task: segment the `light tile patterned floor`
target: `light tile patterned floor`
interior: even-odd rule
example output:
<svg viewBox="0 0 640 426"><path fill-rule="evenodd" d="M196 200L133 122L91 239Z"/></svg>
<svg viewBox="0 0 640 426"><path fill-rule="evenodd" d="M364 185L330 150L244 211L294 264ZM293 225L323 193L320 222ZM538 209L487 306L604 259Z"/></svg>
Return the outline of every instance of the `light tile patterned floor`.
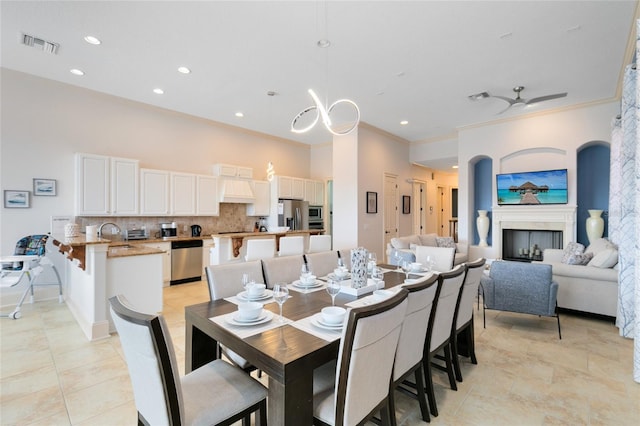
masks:
<svg viewBox="0 0 640 426"><path fill-rule="evenodd" d="M487 311L487 329L482 329L482 313L476 312L476 345L479 364L474 366L463 360L463 381L455 392L448 388L444 374L437 373L435 381L440 416L431 420L432 425L637 425L640 418L640 385L632 381L632 341L621 338L610 322L562 314L563 340L558 340L555 319ZM136 411L126 366L117 335L103 341L88 342L65 305L50 300L24 306L23 318L16 320L0 320L0 425L136 425ZM184 306L209 300L205 282L199 282L166 288L164 294L164 311L176 349L181 374L184 374ZM422 425L416 402L398 393L398 416L400 425Z"/></svg>

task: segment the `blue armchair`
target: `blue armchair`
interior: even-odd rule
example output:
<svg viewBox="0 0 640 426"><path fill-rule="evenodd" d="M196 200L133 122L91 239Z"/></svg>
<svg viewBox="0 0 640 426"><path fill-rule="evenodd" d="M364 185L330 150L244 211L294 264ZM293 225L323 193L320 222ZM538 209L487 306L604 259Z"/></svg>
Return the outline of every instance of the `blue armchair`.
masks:
<svg viewBox="0 0 640 426"><path fill-rule="evenodd" d="M483 296L483 320L486 328L486 319L484 315L484 309L489 309L553 317L557 318L559 339L561 339L561 333L559 316L557 312L557 303L558 283L552 280L552 265L505 261L496 261L491 264L490 275L481 278L481 288Z"/></svg>

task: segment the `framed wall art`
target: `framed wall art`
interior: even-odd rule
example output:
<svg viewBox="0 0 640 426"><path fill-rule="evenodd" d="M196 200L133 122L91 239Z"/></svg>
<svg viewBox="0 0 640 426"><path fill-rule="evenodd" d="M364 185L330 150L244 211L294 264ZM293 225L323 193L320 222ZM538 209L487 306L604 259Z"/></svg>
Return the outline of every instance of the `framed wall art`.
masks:
<svg viewBox="0 0 640 426"><path fill-rule="evenodd" d="M410 203L411 197L409 196L404 195L403 197L402 195L402 213L405 214L410 214Z"/></svg>
<svg viewBox="0 0 640 426"><path fill-rule="evenodd" d="M366 213L377 213L377 192L366 192Z"/></svg>
<svg viewBox="0 0 640 426"><path fill-rule="evenodd" d="M57 196L56 180L51 179L33 178L33 192L34 196Z"/></svg>
<svg viewBox="0 0 640 426"><path fill-rule="evenodd" d="M21 190L4 190L4 208L30 208L30 192Z"/></svg>

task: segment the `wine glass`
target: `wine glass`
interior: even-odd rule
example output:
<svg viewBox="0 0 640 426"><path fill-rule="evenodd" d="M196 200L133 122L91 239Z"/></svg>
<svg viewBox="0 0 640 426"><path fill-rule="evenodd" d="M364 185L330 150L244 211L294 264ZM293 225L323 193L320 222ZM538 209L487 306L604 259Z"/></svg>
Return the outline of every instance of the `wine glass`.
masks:
<svg viewBox="0 0 640 426"><path fill-rule="evenodd" d="M383 272L382 268L378 267L374 267L372 270L372 278L379 287L381 282L383 287L384 287L384 283Z"/></svg>
<svg viewBox="0 0 640 426"><path fill-rule="evenodd" d="M344 268L345 266L343 259L340 257L338 257L338 259L337 264L338 268Z"/></svg>
<svg viewBox="0 0 640 426"><path fill-rule="evenodd" d="M428 272L431 272L433 267L435 263L431 255L427 255L425 259L425 263L426 263L425 267L426 267Z"/></svg>
<svg viewBox="0 0 640 426"><path fill-rule="evenodd" d="M368 261L367 268L369 273L372 274L373 270L377 265L377 258L376 253L372 252L368 252Z"/></svg>
<svg viewBox="0 0 640 426"><path fill-rule="evenodd" d="M410 273L412 269L411 262L404 260L401 264L402 271L404 272L406 277L405 279L408 280L409 274Z"/></svg>
<svg viewBox="0 0 640 426"><path fill-rule="evenodd" d="M284 322L282 310L282 306L289 296L289 291L286 283L276 283L273 288L273 297L276 302L279 306L280 314L280 322Z"/></svg>
<svg viewBox="0 0 640 426"><path fill-rule="evenodd" d="M340 292L341 288L340 282L336 280L330 278L327 282L326 289L329 295L331 296L332 300L332 305L335 306L335 299L336 295Z"/></svg>
<svg viewBox="0 0 640 426"><path fill-rule="evenodd" d="M247 291L247 288L250 281L250 274L246 273L243 273L242 275L241 282L242 280L242 285L245 291Z"/></svg>
<svg viewBox="0 0 640 426"><path fill-rule="evenodd" d="M397 271L401 273L401 269L402 257L398 249L394 249L393 253L393 257L397 266Z"/></svg>

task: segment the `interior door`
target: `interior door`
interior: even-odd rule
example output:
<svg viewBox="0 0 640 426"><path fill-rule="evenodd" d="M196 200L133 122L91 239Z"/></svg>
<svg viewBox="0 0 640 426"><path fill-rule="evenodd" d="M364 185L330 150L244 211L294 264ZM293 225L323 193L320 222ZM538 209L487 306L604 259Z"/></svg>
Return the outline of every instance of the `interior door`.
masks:
<svg viewBox="0 0 640 426"><path fill-rule="evenodd" d="M386 248L391 239L398 236L399 221L398 212L398 194L397 175L385 174L384 181L384 243L385 255L386 253ZM387 258L387 263L390 263Z"/></svg>
<svg viewBox="0 0 640 426"><path fill-rule="evenodd" d="M425 201L426 190L425 189L425 183L420 181L414 181L412 189L413 196L412 205L412 210L413 234L422 234L426 233Z"/></svg>

